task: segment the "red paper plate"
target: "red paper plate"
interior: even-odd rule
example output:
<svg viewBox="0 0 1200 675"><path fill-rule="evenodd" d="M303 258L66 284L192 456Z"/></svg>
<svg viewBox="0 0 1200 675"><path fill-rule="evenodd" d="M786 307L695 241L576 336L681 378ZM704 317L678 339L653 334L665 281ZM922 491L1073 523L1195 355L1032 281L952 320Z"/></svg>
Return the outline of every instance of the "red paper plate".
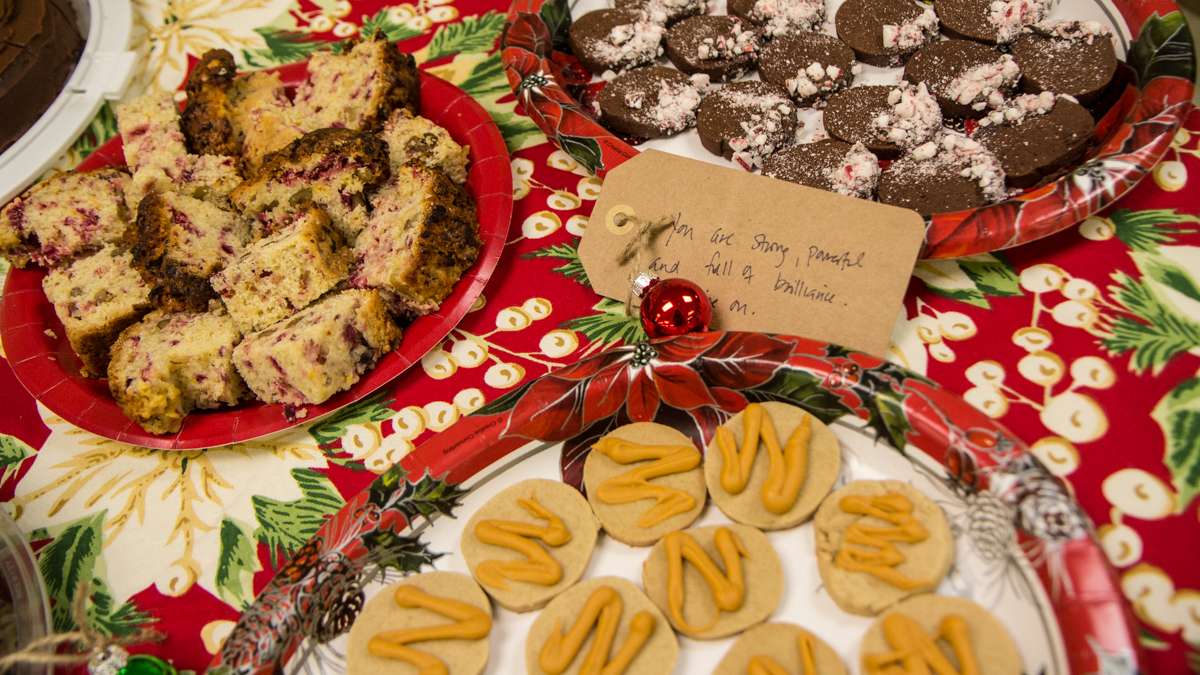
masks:
<svg viewBox="0 0 1200 675"><path fill-rule="evenodd" d="M1045 650L1024 654L1029 673L1139 672L1140 656L1132 620L1117 583L1085 514L1067 489L1005 428L926 378L872 356L802 337L713 331L613 349L552 372L496 400L419 447L332 516L259 593L225 641L209 673L342 672L347 644L342 636L363 606L364 586L378 577L384 563L410 573L429 566L465 572L465 564L453 548L459 537L439 535L437 530L468 519L463 496L478 506L485 497L467 493L510 485L530 463L578 488L582 481L583 461L595 440L620 425L648 420L677 428L702 448L713 439L715 428L751 401L781 401L799 406L839 430L846 477L855 479L870 461L883 476L914 481L941 505L957 529L959 578L953 589L978 598L995 592L1009 594L1020 607L1036 607L1035 626L1008 624L1009 632L1036 631ZM804 608L831 608L805 622L811 630L840 631L850 618L819 597L816 582L788 589ZM496 613L504 628L493 632L492 652L518 657L522 651L498 644L525 639L510 611ZM816 560L787 549L784 566L816 566ZM511 672L519 665L492 663L492 671ZM600 570L593 559L588 577L622 571ZM700 672L690 662L677 672ZM846 439L857 438L854 452ZM976 582L988 587L970 592Z"/></svg>
<svg viewBox="0 0 1200 675"><path fill-rule="evenodd" d="M32 396L65 420L85 430L121 442L153 448L182 450L214 447L264 436L313 420L362 399L410 367L449 333L471 307L490 277L502 253L510 225L513 204L511 166L504 139L487 112L466 93L447 82L424 72L420 74L421 114L446 129L458 143L471 146L467 188L476 200L482 246L479 257L435 313L416 319L404 331L401 344L352 387L320 405L306 406L306 417L289 420L283 405L245 404L229 409L191 412L175 435L153 435L126 417L112 398L105 380L80 377L79 362L70 347L63 328L41 288L44 269L9 270L0 311L0 332L6 356L17 378ZM125 164L121 140L118 136L99 148L78 166L81 171ZM298 63L277 69L286 85L296 86L307 77L306 63Z"/></svg>
<svg viewBox="0 0 1200 675"><path fill-rule="evenodd" d="M923 258L950 258L1000 250L1033 241L1070 227L1114 202L1154 168L1192 108L1195 55L1189 29L1177 5L1171 0L1063 0L1062 5L1087 5L1087 17L1106 16L1112 25L1125 27L1133 38L1125 55L1129 67L1122 67L1105 97L1109 112L1096 123L1096 148L1081 166L1051 183L1026 190L1002 202L976 209L936 214L927 220ZM551 140L588 169L601 175L639 152L595 121L590 111L568 91L578 91L591 77L574 58L563 52L572 12L566 0L513 0L501 44L503 61L510 84L525 111Z"/></svg>

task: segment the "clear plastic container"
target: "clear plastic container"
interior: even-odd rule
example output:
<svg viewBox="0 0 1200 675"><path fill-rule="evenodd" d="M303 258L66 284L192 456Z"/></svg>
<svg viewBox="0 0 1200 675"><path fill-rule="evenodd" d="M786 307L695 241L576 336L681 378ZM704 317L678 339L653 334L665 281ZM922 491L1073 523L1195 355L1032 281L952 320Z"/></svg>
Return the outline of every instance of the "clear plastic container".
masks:
<svg viewBox="0 0 1200 675"><path fill-rule="evenodd" d="M4 509L0 509L0 654L8 654L36 639L51 634L51 615L44 583L31 550L23 534ZM50 673L50 667L20 667L14 672L23 673Z"/></svg>

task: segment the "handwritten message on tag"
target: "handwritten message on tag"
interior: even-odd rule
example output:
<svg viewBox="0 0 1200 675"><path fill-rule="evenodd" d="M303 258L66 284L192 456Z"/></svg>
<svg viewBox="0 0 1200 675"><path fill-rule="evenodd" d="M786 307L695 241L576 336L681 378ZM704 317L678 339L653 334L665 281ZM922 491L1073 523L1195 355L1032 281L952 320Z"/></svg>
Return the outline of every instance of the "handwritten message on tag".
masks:
<svg viewBox="0 0 1200 675"><path fill-rule="evenodd" d="M820 339L878 355L883 355L924 236L924 220L914 212L801 186L658 151L646 151L609 172L580 247L581 260L597 293L624 300L637 273L649 272L660 277L683 277L702 285L714 303L714 329L785 333ZM637 237L638 223L677 215L677 219L635 256L621 265L621 252Z"/></svg>

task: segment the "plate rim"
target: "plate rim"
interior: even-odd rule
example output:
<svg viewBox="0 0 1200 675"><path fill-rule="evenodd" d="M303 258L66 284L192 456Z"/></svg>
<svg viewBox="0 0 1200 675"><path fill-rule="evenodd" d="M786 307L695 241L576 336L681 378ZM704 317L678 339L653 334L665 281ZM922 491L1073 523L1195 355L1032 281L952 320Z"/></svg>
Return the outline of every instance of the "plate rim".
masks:
<svg viewBox="0 0 1200 675"><path fill-rule="evenodd" d="M311 423L370 396L409 369L450 332L469 311L492 276L503 253L512 218L511 157L501 132L485 109L459 87L420 68L419 73L422 101L432 92L438 92L438 108L421 112L437 112L436 117L461 126L459 142L470 142L471 161L468 184L477 203L486 201L494 206L488 213L479 212L481 253L436 312L416 319L404 329L400 345L385 356L350 389L338 393L320 405L295 406L306 411L302 417L288 413L292 406L245 402L233 408L189 412L179 433L154 435L122 415L102 378L81 378L76 369L62 364L62 359L77 360L66 341L65 331L40 287L46 271L39 267L11 268L7 275L0 304L0 337L6 358L18 381L34 399L68 422L84 430L121 443L162 450L200 450L251 441ZM120 136L115 136L87 157L76 169L85 171L114 166L125 166ZM296 86L307 76L307 60L262 71L278 73L286 86Z"/></svg>
<svg viewBox="0 0 1200 675"><path fill-rule="evenodd" d="M888 410L907 424L901 438L946 468L954 488L984 490L1010 502L1020 548L1050 601L1072 673L1096 671L1102 655L1120 654L1134 671L1143 662L1132 616L1089 519L1060 478L1054 477L1013 433L931 380L878 358L820 341L785 335L742 332L713 332L687 335L614 348L549 373L493 401L421 445L351 499L273 576L244 613L211 664L216 672L265 673L288 661L306 636L295 611L318 617L331 608L320 605L314 589L331 581L321 566L334 563L355 579L371 559L370 541L381 532L410 537L428 511L405 502L433 487L452 498L461 483L532 441L561 442L594 432L600 421L661 421L657 409L647 417L627 412L632 398L610 395L614 382L652 381L658 403L700 419L705 407L712 404L730 413L750 398L738 392L762 392L780 376L808 397L784 399L817 412L833 397L870 424L876 411ZM686 398L680 381L721 398L692 409L675 407ZM1041 530L1029 515L1044 510L1065 518L1069 529ZM889 430L873 424L878 440L895 449Z"/></svg>
<svg viewBox="0 0 1200 675"><path fill-rule="evenodd" d="M1136 52L1152 76L1143 83L1130 83L1119 99L1123 101L1136 91L1127 116L1112 129L1091 159L1051 183L1023 191L1003 201L978 208L925 216L926 234L921 259L954 258L1003 250L1041 239L1066 229L1112 205L1148 175L1168 150L1175 135L1193 108L1196 49L1182 13L1174 0L1111 0L1133 39L1126 61ZM499 46L511 89L524 110L555 146L568 153L585 167L600 176L640 152L596 122L592 114L566 88L581 67L561 49L572 17L568 0L512 0ZM1190 56L1177 74L1153 74L1155 56L1167 48L1185 48ZM1151 20L1179 22L1182 27L1159 45L1143 30Z"/></svg>

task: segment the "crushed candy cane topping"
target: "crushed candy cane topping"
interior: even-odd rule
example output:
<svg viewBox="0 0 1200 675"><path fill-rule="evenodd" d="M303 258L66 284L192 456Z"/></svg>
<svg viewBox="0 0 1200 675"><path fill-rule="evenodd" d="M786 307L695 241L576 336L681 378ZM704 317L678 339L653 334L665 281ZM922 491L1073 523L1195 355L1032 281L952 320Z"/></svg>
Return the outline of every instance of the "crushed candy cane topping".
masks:
<svg viewBox="0 0 1200 675"><path fill-rule="evenodd" d="M704 38L697 47L697 57L701 60L713 60L730 59L744 55L752 55L758 52L760 46L758 36L756 32L746 27L740 21L733 19L733 29L731 34Z"/></svg>
<svg viewBox="0 0 1200 675"><path fill-rule="evenodd" d="M975 110L982 110L987 107L995 108L1004 104L1004 92L1013 90L1021 74L1019 66L1011 55L1004 54L997 61L976 66L965 71L948 83L944 92L946 97L962 105L969 105Z"/></svg>
<svg viewBox="0 0 1200 675"><path fill-rule="evenodd" d="M934 172L942 167L955 167L962 177L974 180L978 185L984 197L990 202L1000 201L1008 195L1005 185L1005 173L997 157L978 142L966 136L956 132L945 131L937 137L912 149L909 156L914 160L927 163Z"/></svg>
<svg viewBox="0 0 1200 675"><path fill-rule="evenodd" d="M927 43L937 35L939 23L937 16L933 9L928 6L924 6L921 12L911 20L902 24L885 24L882 28L882 43L885 48L903 51L910 51Z"/></svg>
<svg viewBox="0 0 1200 675"><path fill-rule="evenodd" d="M1020 34L1023 28L1042 21L1054 6L1055 0L994 0L989 4L988 21L997 30L997 41L1002 44L1010 42Z"/></svg>
<svg viewBox="0 0 1200 675"><path fill-rule="evenodd" d="M829 177L833 191L849 196L864 198L868 197L875 190L880 174L880 169L877 157L872 153L861 143L855 143L847 153L842 163L830 170Z"/></svg>
<svg viewBox="0 0 1200 675"><path fill-rule="evenodd" d="M1033 30L1044 35L1054 37L1076 41L1081 40L1091 45L1097 37L1111 37L1112 31L1098 21L1053 21L1051 22L1042 22L1034 25Z"/></svg>
<svg viewBox="0 0 1200 675"><path fill-rule="evenodd" d="M785 86L791 95L807 98L822 92L829 92L838 88L842 84L839 80L843 74L842 69L832 64L826 66L814 61L805 68L798 71L796 76L785 81Z"/></svg>
<svg viewBox="0 0 1200 675"><path fill-rule="evenodd" d="M817 30L824 19L825 11L825 0L756 0L748 13L751 19L761 24L765 33L771 36L778 37L792 32L813 31Z"/></svg>
<svg viewBox="0 0 1200 675"><path fill-rule="evenodd" d="M794 119L795 109L789 100L777 95L757 96L745 92L723 89L716 94L733 107L753 110L749 120L741 122L743 135L729 139L728 144L733 151L732 159L748 171L761 166L764 160L793 139L784 120L790 117Z"/></svg>
<svg viewBox="0 0 1200 675"><path fill-rule="evenodd" d="M1058 98L1062 98L1075 102L1074 97L1065 95L1057 96L1050 92L1044 91L1037 94L1026 94L1017 96L1007 101L978 120L978 126L983 127L1004 124L1014 125L1019 124L1027 117L1045 114L1051 111L1054 107Z"/></svg>
<svg viewBox="0 0 1200 675"><path fill-rule="evenodd" d="M612 28L605 40L593 40L590 46L600 60L616 69L622 69L648 62L663 53L661 42L666 30L664 26L651 20L648 15L644 14L634 23L618 25Z"/></svg>
<svg viewBox="0 0 1200 675"><path fill-rule="evenodd" d="M942 119L941 111L935 98L929 93L925 83L914 85L908 82L903 82L889 92L888 99L891 110L877 115L873 121L877 134L880 139L905 147L911 147L925 142L941 127Z"/></svg>
<svg viewBox="0 0 1200 675"><path fill-rule="evenodd" d="M669 83L665 81L660 84L657 100L647 112L657 127L673 133L681 131L694 125L696 118L696 111L700 104L702 96L699 90L692 84Z"/></svg>
<svg viewBox="0 0 1200 675"><path fill-rule="evenodd" d="M664 24L673 17L687 15L699 15L707 13L708 8L706 0L648 0L642 8L655 23Z"/></svg>

